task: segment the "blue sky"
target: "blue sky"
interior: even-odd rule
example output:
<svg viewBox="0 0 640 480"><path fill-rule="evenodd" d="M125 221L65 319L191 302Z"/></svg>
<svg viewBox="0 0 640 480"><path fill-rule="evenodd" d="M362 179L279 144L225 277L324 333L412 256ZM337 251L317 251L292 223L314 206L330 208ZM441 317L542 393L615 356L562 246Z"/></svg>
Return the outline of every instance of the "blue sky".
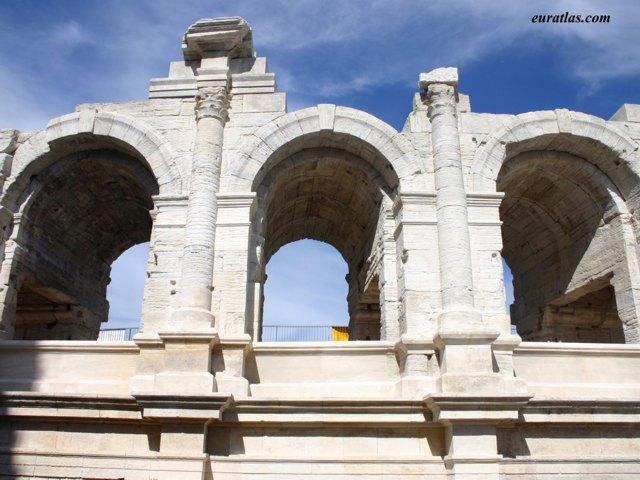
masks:
<svg viewBox="0 0 640 480"><path fill-rule="evenodd" d="M123 101L147 98L148 78L166 76L169 62L181 58L180 43L183 31L198 18L231 15L244 16L252 26L257 54L268 57L271 70L276 73L279 89L287 92L290 111L319 103L336 103L366 110L400 129L410 109L419 73L440 66L457 66L460 71L460 92L470 94L473 111L510 113L567 107L608 119L622 103L640 103L640 2L572 0L568 1L462 0L339 0L224 1L210 0L1 0L0 11L0 128L41 129L49 119L72 111L78 103ZM311 301L314 306L304 318L315 324L346 315L346 302L337 313L329 310L336 296L335 285L346 287L339 261L328 261L326 252L308 244L296 260L282 260L284 267L269 267L270 282L292 270L286 265L315 258L319 264L310 268L325 287L326 294ZM609 24L532 24L532 15L568 13L584 15L603 14L612 16ZM287 299L304 297L301 292L288 290L283 300L268 291L268 302L274 301L274 318L284 318L291 310ZM121 324L137 317L127 298L116 308ZM144 254L136 254L140 267L128 260L124 278L131 278L131 271L144 271ZM111 299L125 299L136 289L126 283ZM273 261L286 254L287 247L273 257ZM305 280L287 285L305 285Z"/></svg>

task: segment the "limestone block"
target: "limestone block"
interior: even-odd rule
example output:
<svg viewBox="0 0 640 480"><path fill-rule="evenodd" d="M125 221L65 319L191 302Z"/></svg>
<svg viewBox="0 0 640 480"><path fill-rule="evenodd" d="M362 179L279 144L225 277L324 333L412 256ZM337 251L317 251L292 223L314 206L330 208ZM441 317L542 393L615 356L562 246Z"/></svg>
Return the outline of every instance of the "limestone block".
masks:
<svg viewBox="0 0 640 480"><path fill-rule="evenodd" d="M2 129L0 132L0 153L7 154L13 154L17 145L19 131L11 129Z"/></svg>
<svg viewBox="0 0 640 480"><path fill-rule="evenodd" d="M476 138L479 144L483 140L482 136L502 127L506 126L513 117L509 115L500 115L484 113L477 113L467 113L460 116L461 132L463 133L478 134Z"/></svg>
<svg viewBox="0 0 640 480"><path fill-rule="evenodd" d="M263 112L274 112L285 113L286 109L286 97L284 93L275 93L271 94L249 94L241 96L242 104L242 113Z"/></svg>
<svg viewBox="0 0 640 480"><path fill-rule="evenodd" d="M235 58L230 60L229 67L232 74L245 73L263 74L268 73L267 58L263 57L254 57L250 58Z"/></svg>
<svg viewBox="0 0 640 480"><path fill-rule="evenodd" d="M471 112L471 108L470 97L469 95L459 93L458 96L457 101L457 105L458 113L467 113Z"/></svg>
<svg viewBox="0 0 640 480"><path fill-rule="evenodd" d="M636 123L640 122L640 105L636 104L631 104L625 103L618 109L610 119L611 121L628 122L634 122Z"/></svg>
<svg viewBox="0 0 640 480"><path fill-rule="evenodd" d="M333 130L335 117L336 106L331 104L319 104L318 107L318 111L320 127L320 130Z"/></svg>
<svg viewBox="0 0 640 480"><path fill-rule="evenodd" d="M285 113L281 111L265 112L260 111L256 112L239 113L230 112L229 128L246 127L258 127L267 124Z"/></svg>
<svg viewBox="0 0 640 480"><path fill-rule="evenodd" d="M455 87L458 83L458 70L454 67L441 67L433 70L429 72L420 74L419 85L420 89L426 90L430 84L447 84Z"/></svg>

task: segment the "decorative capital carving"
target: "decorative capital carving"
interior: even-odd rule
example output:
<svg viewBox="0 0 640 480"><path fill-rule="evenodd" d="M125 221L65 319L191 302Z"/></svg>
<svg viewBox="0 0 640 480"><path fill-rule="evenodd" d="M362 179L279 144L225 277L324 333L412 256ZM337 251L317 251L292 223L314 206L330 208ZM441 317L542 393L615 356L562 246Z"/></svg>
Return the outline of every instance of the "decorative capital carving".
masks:
<svg viewBox="0 0 640 480"><path fill-rule="evenodd" d="M437 84L432 84L428 86L427 94L428 114L430 118L445 113L449 113L455 116L456 114L456 94L455 87L442 83Z"/></svg>
<svg viewBox="0 0 640 480"><path fill-rule="evenodd" d="M214 117L224 122L228 119L229 95L226 87L221 86L219 87L205 87L198 89L195 99L196 99L196 105L195 109L196 113L196 119L199 120L206 117Z"/></svg>

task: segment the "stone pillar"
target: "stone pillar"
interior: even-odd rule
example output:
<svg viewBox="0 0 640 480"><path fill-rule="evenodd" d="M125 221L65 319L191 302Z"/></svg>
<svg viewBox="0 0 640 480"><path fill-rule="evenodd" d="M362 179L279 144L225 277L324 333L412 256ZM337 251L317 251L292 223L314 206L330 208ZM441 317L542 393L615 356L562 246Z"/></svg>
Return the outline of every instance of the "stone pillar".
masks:
<svg viewBox="0 0 640 480"><path fill-rule="evenodd" d="M398 286L397 243L394 235L395 229L395 216L391 205L385 213L382 236L382 248L383 252L382 263L380 270L379 282L382 287L380 290L380 331L381 339L389 341L394 341L399 340L401 335L398 314Z"/></svg>
<svg viewBox="0 0 640 480"><path fill-rule="evenodd" d="M438 390L435 384L439 374L439 369L433 341L437 333L437 317L441 307L438 272L437 229L435 213L435 196L430 193L404 191L398 195L394 209L396 213L396 229L394 233L397 242L399 271L398 284L398 291L403 300L400 319L401 339L402 392L404 396L420 396L427 392Z"/></svg>
<svg viewBox="0 0 640 480"><path fill-rule="evenodd" d="M614 288L618 315L622 324L626 343L640 343L640 270L638 262L636 235L633 230L633 222L630 214L621 214L611 222L619 233L620 248L623 253L611 279L611 284Z"/></svg>
<svg viewBox="0 0 640 480"><path fill-rule="evenodd" d="M217 228L215 245L216 257L214 269L214 274L217 284L213 297L213 310L217 316L216 327L219 335L224 338L241 336L246 333L248 324L247 317L247 303L249 275L248 266L250 262L249 245L252 225L251 219L256 207L256 197L254 193L248 194L221 194L217 195L218 209Z"/></svg>
<svg viewBox="0 0 640 480"><path fill-rule="evenodd" d="M483 324L481 314L474 305L473 279L466 193L464 185L458 126L456 92L458 77L456 68L441 68L420 76L420 87L427 91L428 113L432 128L432 143L434 164L436 197L436 211L442 304L442 310L438 318L438 330L435 340L436 345L441 354L441 366L440 391L445 392L464 392L477 387L484 391L489 392L498 387L499 377L493 370L492 343L499 335L499 331L491 326Z"/></svg>
<svg viewBox="0 0 640 480"><path fill-rule="evenodd" d="M158 392L188 395L197 394L209 394L218 388L211 367L212 351L219 341L211 309L213 281L214 247L217 210L217 195L219 188L224 125L227 118L228 96L226 82L220 86L210 86L199 88L196 98L196 117L197 125L193 155L191 182L188 201L182 262L181 278L178 285L179 297L178 308L172 312L168 323L158 333L146 332L136 337L141 353L137 374L130 383L131 391L135 394L145 392ZM161 359L157 352L162 351Z"/></svg>
<svg viewBox="0 0 640 480"><path fill-rule="evenodd" d="M188 196L184 195L158 195L153 197L154 208L151 212L153 227L151 234L147 267L147 273L148 277L145 284L142 311L141 332L157 332L162 330L167 312L171 312L180 307L180 300L177 287L181 274L180 256L184 246L185 211L188 205Z"/></svg>
<svg viewBox="0 0 640 480"><path fill-rule="evenodd" d="M17 302L18 293L21 287L22 279L19 273L25 254L24 248L19 240L19 233L22 221L22 213L12 214L5 208L0 208L0 222L5 228L2 239L3 257L0 267L0 340L14 340Z"/></svg>
<svg viewBox="0 0 640 480"><path fill-rule="evenodd" d="M421 78L421 85L427 87L428 113L432 126L432 143L434 163L436 198L436 213L437 217L441 283L443 311L473 311L474 305L470 241L467 214L466 194L464 185L458 126L456 99L457 69L438 69Z"/></svg>
<svg viewBox="0 0 640 480"><path fill-rule="evenodd" d="M182 264L182 270L180 286L180 308L174 312L171 320L172 326L190 330L200 330L214 327L214 319L211 309L211 299L213 284L214 247L217 211L217 193L219 189L223 135L229 101L226 85L200 88L196 96L196 116L197 126L193 156L192 170Z"/></svg>

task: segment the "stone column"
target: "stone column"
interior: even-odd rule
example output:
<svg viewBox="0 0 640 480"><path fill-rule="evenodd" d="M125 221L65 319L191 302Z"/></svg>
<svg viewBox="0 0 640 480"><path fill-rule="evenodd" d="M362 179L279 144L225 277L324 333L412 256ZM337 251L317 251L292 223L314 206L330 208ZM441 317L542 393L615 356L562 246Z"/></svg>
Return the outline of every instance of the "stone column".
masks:
<svg viewBox="0 0 640 480"><path fill-rule="evenodd" d="M468 311L474 309L473 285L471 261L471 252L467 212L466 194L464 185L458 126L456 99L457 69L439 69L421 77L421 84L427 88L428 113L432 126L432 143L435 179L440 269L443 309L445 314L450 311Z"/></svg>
<svg viewBox="0 0 640 480"><path fill-rule="evenodd" d="M196 130L183 250L181 277L178 287L179 295L179 308L173 311L167 325L156 334L141 335L135 339L143 351L137 373L130 385L132 393L148 392L210 395L218 387L211 370L212 349L219 341L211 309L212 303L214 247L217 211L217 194L219 189L224 126L227 118L228 97L226 83L220 86L199 87L196 97Z"/></svg>
<svg viewBox="0 0 640 480"><path fill-rule="evenodd" d="M499 479L500 475L496 438L496 424L517 421L519 409L530 399L523 384L497 372L494 363L493 345L500 333L490 318L484 318L475 307L471 255L471 246L467 207L467 197L464 185L456 102L457 69L445 68L421 75L420 87L427 91L428 113L431 124L436 196L436 213L442 301L442 310L439 316L435 344L440 353L440 377L437 384L440 393L428 395L425 400L436 421L446 427L446 441L448 451L444 459L450 477L457 479ZM486 410L487 402L491 403L492 409Z"/></svg>
<svg viewBox="0 0 640 480"><path fill-rule="evenodd" d="M499 331L491 325L484 325L481 314L474 306L473 281L466 193L464 185L456 103L457 68L441 68L420 76L420 87L427 91L428 113L432 128L432 143L434 164L436 197L436 212L442 303L442 310L438 317L438 331L434 341L441 354L441 366L440 391L453 393L467 391L469 382L481 385L485 391L489 392L498 387L499 377L493 370L492 343L499 335Z"/></svg>
<svg viewBox="0 0 640 480"><path fill-rule="evenodd" d="M183 329L191 329L200 330L214 327L214 319L211 309L211 298L213 286L213 272L215 236L217 209L217 193L219 189L224 126L228 116L228 108L229 100L226 86L200 87L196 96L196 116L197 126L193 157L190 192L187 214L180 289L180 308L174 312L171 323Z"/></svg>

